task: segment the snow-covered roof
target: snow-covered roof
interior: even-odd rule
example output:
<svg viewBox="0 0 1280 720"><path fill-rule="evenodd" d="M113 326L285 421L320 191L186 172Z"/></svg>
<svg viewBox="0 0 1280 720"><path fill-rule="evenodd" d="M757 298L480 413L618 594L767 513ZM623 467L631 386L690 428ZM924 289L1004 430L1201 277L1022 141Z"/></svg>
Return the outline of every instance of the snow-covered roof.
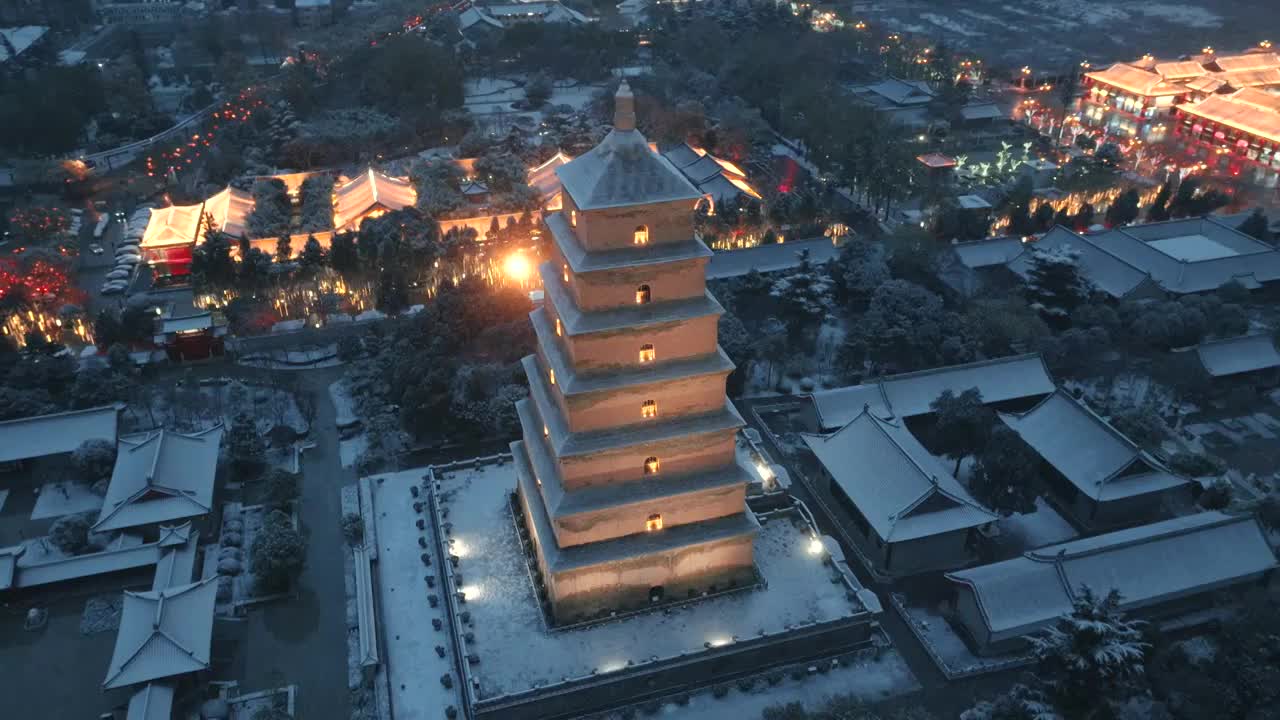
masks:
<svg viewBox="0 0 1280 720"><path fill-rule="evenodd" d="M1000 413L1000 419L1081 492L1084 496L1102 502L1157 492L1185 484L1187 480L1173 474L1151 455L1143 450L1069 393L1059 390L1025 413Z"/></svg>
<svg viewBox="0 0 1280 720"><path fill-rule="evenodd" d="M26 546L19 543L18 545L0 548L0 591L10 589L14 584L14 578L19 557L25 552Z"/></svg>
<svg viewBox="0 0 1280 720"><path fill-rule="evenodd" d="M855 87L853 92L865 95L869 94L877 96L890 103L897 106L926 104L932 100L934 94L925 81L906 81L890 77L884 80L874 83Z"/></svg>
<svg viewBox="0 0 1280 720"><path fill-rule="evenodd" d="M483 10L472 5L468 7L459 14L458 19L459 29L464 32L477 25L484 27L499 29L503 28L502 23L485 12Z"/></svg>
<svg viewBox="0 0 1280 720"><path fill-rule="evenodd" d="M1196 353L1206 372L1213 377L1221 377L1271 368L1280 367L1280 352L1270 334L1254 334L1202 343L1196 347Z"/></svg>
<svg viewBox="0 0 1280 720"><path fill-rule="evenodd" d="M140 247L147 248L194 243L199 235L204 203L194 205L151 208L149 217Z"/></svg>
<svg viewBox="0 0 1280 720"><path fill-rule="evenodd" d="M556 169L556 173L579 211L685 200L695 201L703 195L671 162L652 149L643 135L635 128L634 99L627 83L623 81L615 98L615 126L601 143L582 155Z"/></svg>
<svg viewBox="0 0 1280 720"><path fill-rule="evenodd" d="M116 644L104 684L104 689L113 689L207 669L210 665L210 648L217 587L216 576L202 581L158 591L138 592L125 592Z"/></svg>
<svg viewBox="0 0 1280 720"><path fill-rule="evenodd" d="M218 426L196 434L183 434L162 430L121 437L116 462L99 517L93 528L96 533L205 515L212 510L214 480L223 427Z"/></svg>
<svg viewBox="0 0 1280 720"><path fill-rule="evenodd" d="M377 665L379 661L378 632L375 604L373 595L371 562L368 548L363 544L352 549L356 590L357 621L360 664L365 667Z"/></svg>
<svg viewBox="0 0 1280 720"><path fill-rule="evenodd" d="M212 217L214 228L235 238L246 237L248 230L248 217L254 210L255 202L251 194L228 186L218 193L206 199L203 206L203 214Z"/></svg>
<svg viewBox="0 0 1280 720"><path fill-rule="evenodd" d="M962 264L971 269L976 269L1007 264L1024 251L1023 243L1020 237L1014 236L1007 236L964 242L953 243L951 248Z"/></svg>
<svg viewBox="0 0 1280 720"><path fill-rule="evenodd" d="M919 442L902 424L901 420L893 421L879 418L871 408L864 408L858 416L838 431L829 435L802 435L804 440L833 479L885 542L906 541L983 525L996 519L995 515L977 503L951 474Z"/></svg>
<svg viewBox="0 0 1280 720"><path fill-rule="evenodd" d="M578 24L589 22L589 18L577 11L564 5L556 0L536 0L532 2L520 2L508 4L487 5L484 9L491 15L500 20L520 21L530 17L534 17L543 22L562 22Z"/></svg>
<svg viewBox="0 0 1280 720"><path fill-rule="evenodd" d="M1051 249L1066 246L1080 253L1079 264L1082 275L1100 290L1116 297L1124 297L1139 287L1148 277L1167 292L1178 294L1212 291L1234 280L1248 287L1280 280L1280 251L1256 240L1212 217L1204 217L1128 226L1097 234L1081 235L1060 226L1053 229L1008 265L1012 271L1026 277L1031 266L1032 249L1038 247Z"/></svg>
<svg viewBox="0 0 1280 720"><path fill-rule="evenodd" d="M153 578L152 590L162 590L170 587L189 584L192 580L195 563L199 534L189 521L179 526L161 526L160 537L156 544L159 554Z"/></svg>
<svg viewBox="0 0 1280 720"><path fill-rule="evenodd" d="M961 108L960 113L961 117L967 121L988 120L1006 118L1005 113L994 103L970 103Z"/></svg>
<svg viewBox="0 0 1280 720"><path fill-rule="evenodd" d="M911 417L931 413L930 406L946 389L958 394L975 387L981 392L984 403L995 403L1044 395L1054 392L1055 384L1038 353L1025 354L888 376L866 384L815 392L811 394L822 428L827 429L842 427L858 416L866 405L883 416Z"/></svg>
<svg viewBox="0 0 1280 720"><path fill-rule="evenodd" d="M0 422L0 463L4 463L75 451L85 440L100 439L115 442L117 435L118 417L122 407L112 405L94 408L22 418Z"/></svg>
<svg viewBox="0 0 1280 720"><path fill-rule="evenodd" d="M13 27L0 28L0 33L7 42L0 43L0 62L6 62L11 59L9 49L11 45L15 56L20 55L37 42L49 32L49 26L19 26Z"/></svg>
<svg viewBox="0 0 1280 720"><path fill-rule="evenodd" d="M550 200L553 196L560 192L562 188L559 178L556 174L556 169L568 163L572 159L562 152L557 150L556 154L540 165L529 170L527 176L527 182L530 187L536 190L544 201Z"/></svg>
<svg viewBox="0 0 1280 720"><path fill-rule="evenodd" d="M945 577L971 590L994 641L1021 636L1048 625L1073 610L1073 601L1084 585L1099 595L1116 588L1121 594L1121 610L1130 611L1246 581L1276 567L1276 559L1257 520L1252 515L1236 516L1210 511L1029 551L1019 558L948 573Z"/></svg>
<svg viewBox="0 0 1280 720"><path fill-rule="evenodd" d="M411 182L404 179L390 177L370 167L365 171L334 190L334 227L336 231L358 229L360 222L367 213L379 208L394 211L416 204L416 192Z"/></svg>
<svg viewBox="0 0 1280 720"><path fill-rule="evenodd" d="M1148 273L1104 250L1089 237L1080 235L1060 226L1056 226L1033 244L1025 246L1023 252L1009 261L1008 266L1013 272L1024 278L1028 277L1033 264L1034 249L1053 250L1065 248L1079 253L1078 265L1080 274L1097 289L1116 298L1126 297L1149 279Z"/></svg>
<svg viewBox="0 0 1280 720"><path fill-rule="evenodd" d="M147 684L135 692L130 698L127 709L126 720L171 720L172 716L175 689L172 684L165 682L153 682Z"/></svg>
<svg viewBox="0 0 1280 720"><path fill-rule="evenodd" d="M162 332L166 334L202 330L213 327L213 320L211 311L183 317L167 317L162 319Z"/></svg>
<svg viewBox="0 0 1280 720"><path fill-rule="evenodd" d="M828 238L816 238L807 240L789 241L784 243L764 245L745 249L716 252L711 256L706 273L707 279L720 279L741 276L753 270L763 273L775 272L789 269L798 265L800 252L808 251L811 262L816 264L826 262L838 254L838 247Z"/></svg>

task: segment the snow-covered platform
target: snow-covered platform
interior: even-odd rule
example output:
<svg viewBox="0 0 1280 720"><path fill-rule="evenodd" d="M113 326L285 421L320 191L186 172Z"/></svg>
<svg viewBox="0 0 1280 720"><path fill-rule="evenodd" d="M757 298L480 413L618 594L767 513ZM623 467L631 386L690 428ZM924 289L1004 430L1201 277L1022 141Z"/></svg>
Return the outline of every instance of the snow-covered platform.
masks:
<svg viewBox="0 0 1280 720"><path fill-rule="evenodd" d="M755 555L762 586L568 629L548 629L510 505L517 473L509 455L381 476L374 499L380 573L395 572L398 585L432 576L431 586L389 588L385 577L379 583L394 706L413 715L444 698L411 696L443 690L435 678L451 665L474 717L537 718L602 711L632 702L688 692L702 686L865 648L870 644L877 605L861 601L867 595L841 562L832 562L809 526L794 510L762 514ZM418 661L440 666L421 682L405 683L406 691L396 692L395 677L423 673ZM418 538L425 536L435 561L423 568ZM442 631L424 618L440 617L440 610L449 612ZM439 658L430 648L446 646L448 658ZM439 596L439 608L430 607L429 595ZM413 502L422 502L422 514L414 512ZM456 567L445 559L450 555L458 558Z"/></svg>

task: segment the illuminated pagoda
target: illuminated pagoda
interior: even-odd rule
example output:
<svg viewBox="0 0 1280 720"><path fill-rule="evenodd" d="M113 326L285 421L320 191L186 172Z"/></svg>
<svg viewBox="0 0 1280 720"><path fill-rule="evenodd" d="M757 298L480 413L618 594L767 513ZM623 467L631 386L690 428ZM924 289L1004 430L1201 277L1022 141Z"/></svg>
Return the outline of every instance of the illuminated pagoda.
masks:
<svg viewBox="0 0 1280 720"><path fill-rule="evenodd" d="M519 476L518 495L554 620L561 623L754 583L753 540L760 526L744 504L748 473L735 461L735 433L744 423L724 394L725 381L734 366L717 344L717 324L723 309L705 288L705 266L712 252L693 234L693 209L703 193L651 146L636 128L633 97L625 81L616 94L614 128L597 147L555 170L563 186L563 210L546 217L552 240L542 271L546 303L531 314L538 341L537 352L523 359L531 396L517 404L523 438L511 445Z"/></svg>

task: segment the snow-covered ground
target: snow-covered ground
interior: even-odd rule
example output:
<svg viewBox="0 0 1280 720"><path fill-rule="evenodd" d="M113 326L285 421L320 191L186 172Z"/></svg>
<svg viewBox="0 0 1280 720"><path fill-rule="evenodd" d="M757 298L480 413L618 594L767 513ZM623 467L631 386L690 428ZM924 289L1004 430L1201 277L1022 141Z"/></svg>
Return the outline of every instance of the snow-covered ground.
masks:
<svg viewBox="0 0 1280 720"><path fill-rule="evenodd" d="M930 608L906 606L904 597L895 595L895 603L905 609L908 621L917 635L946 666L943 670L947 675L991 671L1029 660L1029 656L1017 655L982 657L971 652L963 639L941 614Z"/></svg>
<svg viewBox="0 0 1280 720"><path fill-rule="evenodd" d="M347 389L346 382L341 380L331 384L328 389L330 397L335 409L335 424L340 427L354 423L358 418L354 408L354 403Z"/></svg>
<svg viewBox="0 0 1280 720"><path fill-rule="evenodd" d="M385 643L384 653L394 715L399 720L426 720L444 717L443 708L452 705L461 708L459 679L455 676L453 689L446 690L438 679L444 674L453 674L453 654L443 600L437 608L431 608L426 598L429 591L443 596L441 589L428 591L422 577L433 570L423 567L418 540L423 534L414 524L420 516L414 512L409 487L422 481L426 470L418 469L371 477L379 557L375 577L381 638ZM446 627L438 632L432 629L431 620L439 618ZM449 648L442 659L435 650L436 646Z"/></svg>
<svg viewBox="0 0 1280 720"><path fill-rule="evenodd" d="M237 364L261 368L287 370L304 370L335 366L343 364L336 356L336 345L332 344L322 347L304 350L293 350L254 354L238 358Z"/></svg>
<svg viewBox="0 0 1280 720"><path fill-rule="evenodd" d="M997 524L1010 545L1016 544L1024 551L1076 538L1078 534L1068 522L1041 497L1035 500L1036 511L1026 514L1015 514L1000 520Z"/></svg>
<svg viewBox="0 0 1280 720"><path fill-rule="evenodd" d="M163 427L187 431L196 431L209 428L220 422L228 426L239 412L246 412L255 418L257 429L264 435L277 425L289 426L299 434L307 432L308 422L302 415L293 395L286 387L269 387L246 384L238 380L224 378L215 383L199 384L189 381L180 385L148 385L148 400L141 403L130 403L128 415L132 425L140 428Z"/></svg>
<svg viewBox="0 0 1280 720"><path fill-rule="evenodd" d="M808 553L809 535L786 518L775 518L764 523L755 544L756 565L768 584L767 588L746 590L661 612L646 613L581 629L548 633L528 575L525 557L514 528L507 499L516 484L515 468L509 463L448 471L441 478L441 501L453 526L453 554L459 556L466 606L473 619L475 640L470 649L482 658L478 670L481 697L490 698L574 678L621 669L628 664L705 650L707 646L784 630L788 627L838 619L863 609L844 585L832 582L834 571L821 556ZM407 553L416 561L419 550L416 543L384 543L390 552Z"/></svg>
<svg viewBox="0 0 1280 720"><path fill-rule="evenodd" d="M87 511L97 512L102 508L104 497L94 493L88 484L68 481L46 483L40 491L30 517L33 520L57 517Z"/></svg>
<svg viewBox="0 0 1280 720"><path fill-rule="evenodd" d="M796 680L788 674L776 687L758 679L751 691L743 691L736 683L723 698L715 698L710 691L697 693L683 706L673 703L664 704L656 714L660 717L680 718L684 720L752 720L761 716L765 708L799 702L810 712L818 710L830 699L837 696L850 696L869 704L919 689L919 684L901 656L895 650L887 650L879 658L842 666L825 672L817 672Z"/></svg>
<svg viewBox="0 0 1280 720"><path fill-rule="evenodd" d="M357 462L366 449L368 444L368 439L363 433L357 436L347 440L340 440L339 445L340 458L343 467L354 467Z"/></svg>

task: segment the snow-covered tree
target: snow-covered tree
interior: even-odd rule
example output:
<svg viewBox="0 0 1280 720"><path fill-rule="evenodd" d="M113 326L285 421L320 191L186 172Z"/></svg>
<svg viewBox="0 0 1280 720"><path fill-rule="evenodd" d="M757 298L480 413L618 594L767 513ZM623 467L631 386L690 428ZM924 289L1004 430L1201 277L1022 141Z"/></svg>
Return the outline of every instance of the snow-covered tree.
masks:
<svg viewBox="0 0 1280 720"><path fill-rule="evenodd" d="M333 214L332 195L334 184L334 178L325 172L306 177L299 190L300 204L300 229L305 232L320 232L332 229Z"/></svg>
<svg viewBox="0 0 1280 720"><path fill-rule="evenodd" d="M232 464L232 469L239 480L254 478L262 469L266 460L266 446L252 416L242 411L235 417L226 435L226 444L228 456Z"/></svg>
<svg viewBox="0 0 1280 720"><path fill-rule="evenodd" d="M1272 243L1273 236L1268 218L1260 207L1256 209L1236 228L1241 232L1251 236L1263 242Z"/></svg>
<svg viewBox="0 0 1280 720"><path fill-rule="evenodd" d="M1148 644L1143 640L1142 623L1124 618L1119 610L1121 596L1115 589L1100 597L1088 586L1081 586L1073 602L1073 611L1039 634L1029 637L1038 665L1038 674L1049 696L1065 716L1071 718L1095 717L1111 704L1124 701L1139 688L1144 677Z"/></svg>
<svg viewBox="0 0 1280 720"><path fill-rule="evenodd" d="M280 235L288 232L290 219L290 203L284 183L277 178L260 178L254 182L251 192L254 202L254 207L247 219L249 234L255 238L263 238Z"/></svg>
<svg viewBox="0 0 1280 720"><path fill-rule="evenodd" d="M777 300L783 321L787 324L788 337L793 342L801 342L810 337L831 310L833 300L831 279L823 269L811 262L809 251L801 251L799 265L775 280L770 290L771 296Z"/></svg>
<svg viewBox="0 0 1280 720"><path fill-rule="evenodd" d="M297 577L305 563L306 545L287 515L279 510L273 510L264 519L250 549L251 570L259 592L279 592L285 590L291 581Z"/></svg>
<svg viewBox="0 0 1280 720"><path fill-rule="evenodd" d="M53 546L64 553L71 555L83 553L89 549L89 531L93 522L93 515L88 512L63 516L54 521L48 533L49 541Z"/></svg>
<svg viewBox="0 0 1280 720"><path fill-rule="evenodd" d="M1081 274L1079 264L1080 253L1066 245L1053 248L1031 247L1031 263L1025 287L1028 298L1034 308L1050 318L1057 318L1064 321L1076 307L1085 301L1091 291L1090 284Z"/></svg>
<svg viewBox="0 0 1280 720"><path fill-rule="evenodd" d="M1018 683L992 701L980 701L973 707L959 714L960 720L1063 720L1062 716L1053 705L1043 691L1022 683Z"/></svg>
<svg viewBox="0 0 1280 720"><path fill-rule="evenodd" d="M464 205L465 200L460 190L462 178L462 172L452 160L445 158L437 158L416 164L411 174L415 182L417 193L417 206L429 217L440 218Z"/></svg>
<svg viewBox="0 0 1280 720"><path fill-rule="evenodd" d="M304 277L311 279L317 276L323 269L327 262L327 254L316 238L309 235L298 258L300 269Z"/></svg>
<svg viewBox="0 0 1280 720"><path fill-rule="evenodd" d="M1017 433L1000 423L993 428L984 448L978 454L969 482L969 489L974 498L990 509L1006 517L1014 513L1033 513L1040 485L1040 458Z"/></svg>
<svg viewBox="0 0 1280 720"><path fill-rule="evenodd" d="M862 310L876 289L891 278L884 244L859 237L855 237L846 242L840 249L832 276L836 281L836 289L839 300L857 310Z"/></svg>
<svg viewBox="0 0 1280 720"><path fill-rule="evenodd" d="M116 457L116 446L114 442L103 439L92 439L84 441L70 456L72 466L82 477L91 483L111 477Z"/></svg>

